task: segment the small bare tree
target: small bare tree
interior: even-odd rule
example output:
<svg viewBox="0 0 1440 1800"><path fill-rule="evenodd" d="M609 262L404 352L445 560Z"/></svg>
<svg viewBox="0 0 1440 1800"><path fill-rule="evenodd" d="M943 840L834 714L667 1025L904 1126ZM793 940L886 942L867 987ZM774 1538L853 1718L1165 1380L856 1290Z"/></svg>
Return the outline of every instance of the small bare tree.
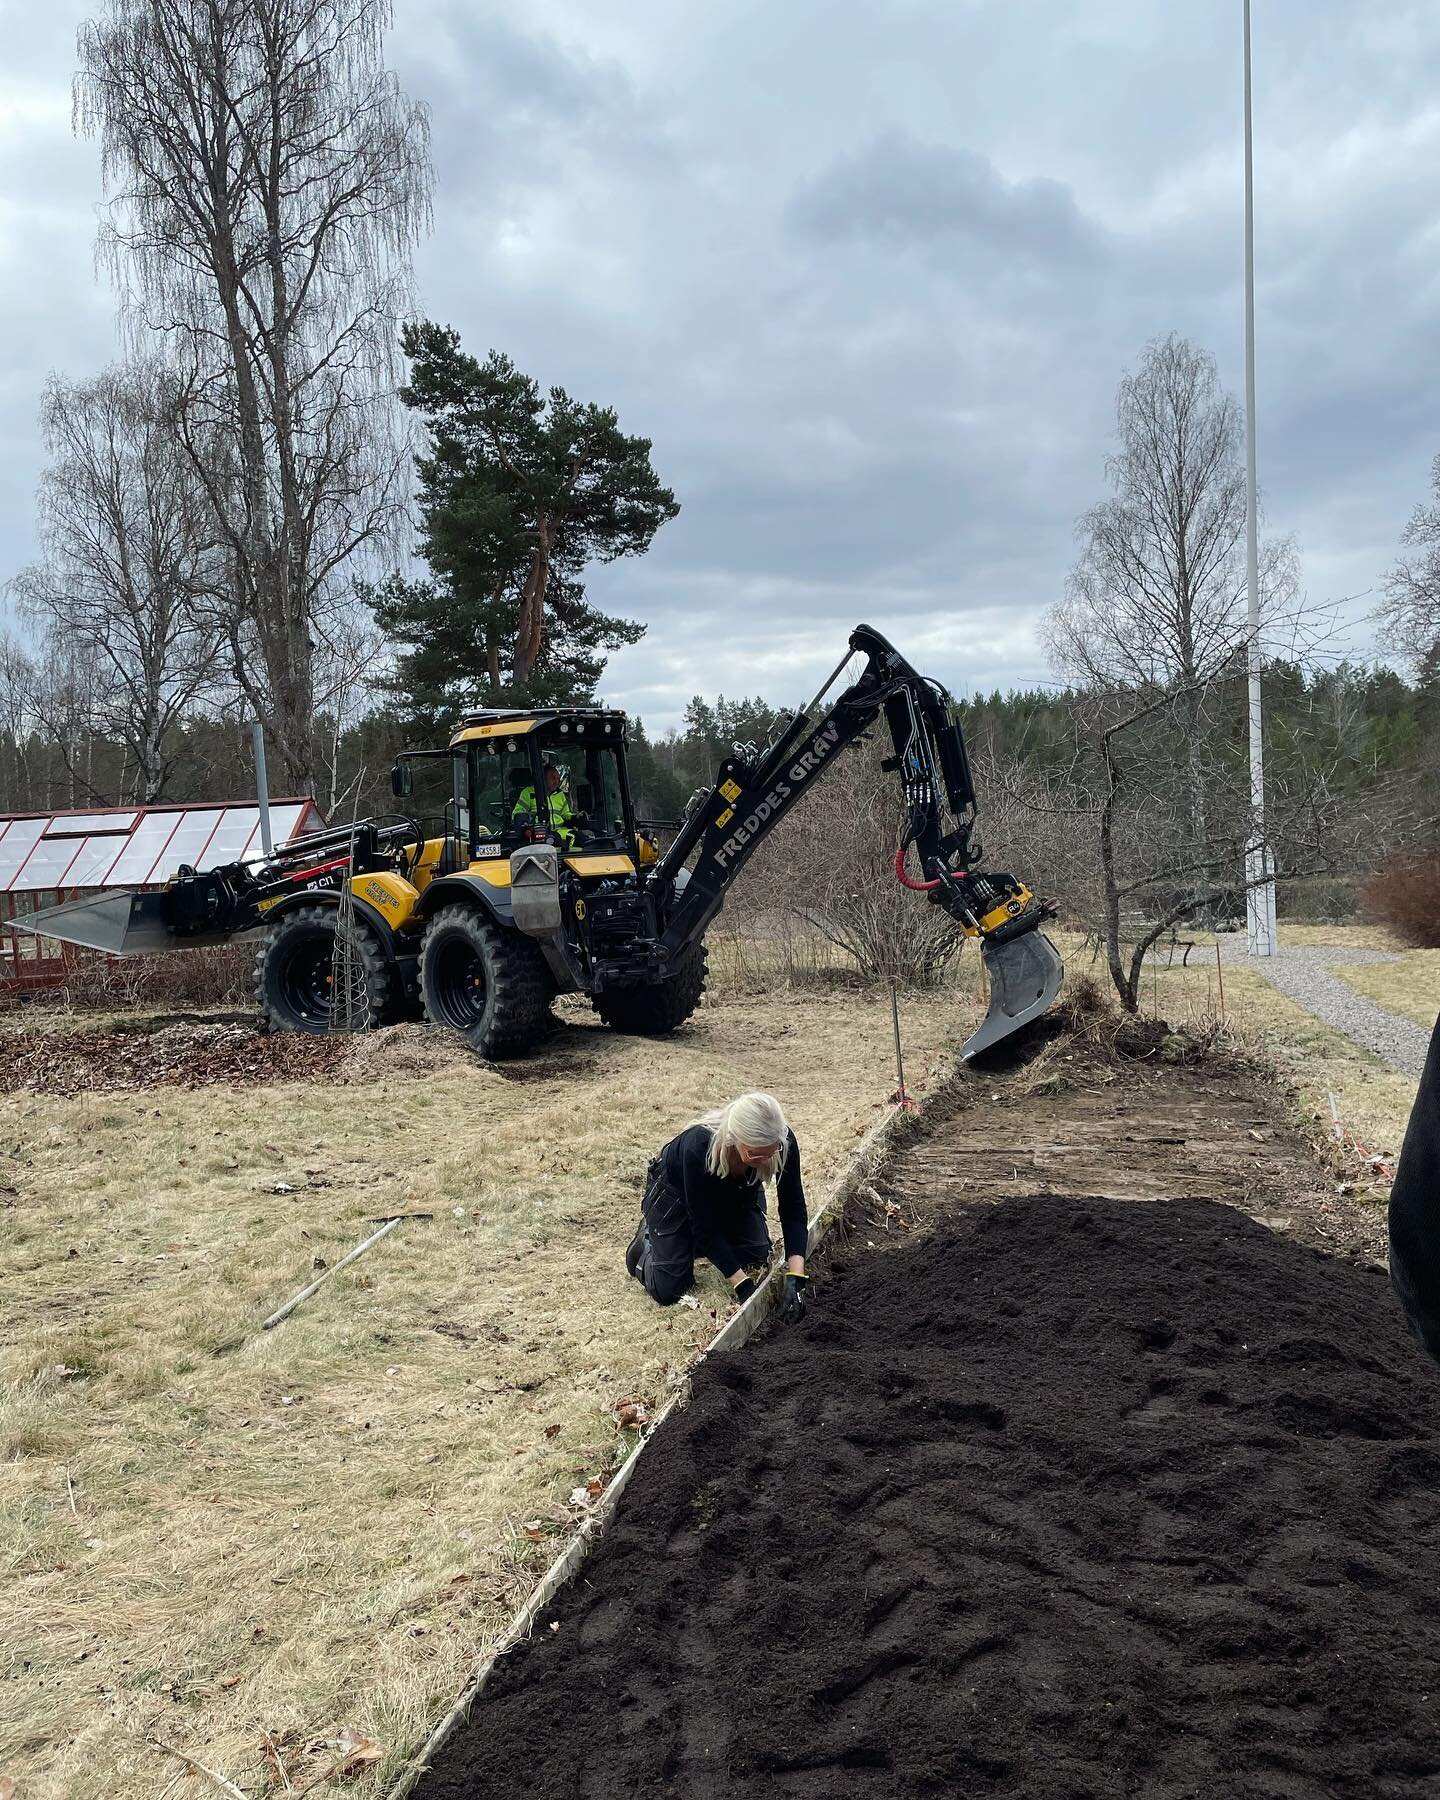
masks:
<svg viewBox="0 0 1440 1800"><path fill-rule="evenodd" d="M317 770L315 667L317 632L333 609L348 603L354 562L390 552L403 528L409 447L397 413L398 323L409 307L411 252L429 222L428 122L382 65L390 0L114 0L80 31L75 113L81 130L100 136L109 201L100 245L126 296L133 329L159 335L177 380L179 436L207 493L227 555L227 576L204 596L206 612L226 644L233 676L268 729L286 785L307 792Z"/></svg>
<svg viewBox="0 0 1440 1800"><path fill-rule="evenodd" d="M829 767L825 780L810 792L802 809L781 825L757 857L745 905L758 911L793 916L841 950L864 977L923 985L936 984L964 945L964 936L948 915L896 881L893 861L905 827L907 811L895 775L881 769L882 752L876 744L859 743Z"/></svg>
<svg viewBox="0 0 1440 1800"><path fill-rule="evenodd" d="M991 851L1012 857L1100 945L1122 1009L1137 1011L1145 959L1176 927L1214 909L1237 909L1243 899L1242 859L1253 830L1247 764L1236 748L1244 701L1244 674L1186 687L1108 690L1079 695L1073 703L1075 749L1069 769L1040 777L1019 757L996 758L979 749L975 759ZM1268 822L1277 875L1284 879L1352 866L1365 849L1366 824L1335 787L1334 768L1313 760L1270 782ZM1205 793L1205 828L1197 832L1190 787L1198 779Z"/></svg>
<svg viewBox="0 0 1440 1800"><path fill-rule="evenodd" d="M1422 677L1440 677L1440 455L1432 466L1430 500L1417 505L1407 525L1402 542L1407 551L1388 576L1382 614L1385 639Z"/></svg>
<svg viewBox="0 0 1440 1800"><path fill-rule="evenodd" d="M1147 345L1138 371L1123 377L1116 400L1118 448L1106 461L1114 493L1082 516L1076 528L1082 551L1063 599L1048 617L1047 634L1052 661L1066 677L1088 685L1194 688L1229 667L1248 635L1245 556L1246 502L1240 409L1220 385L1213 357L1174 333ZM1261 581L1265 612L1273 617L1293 599L1297 583L1294 543L1282 538L1261 546Z"/></svg>
<svg viewBox="0 0 1440 1800"><path fill-rule="evenodd" d="M172 764L171 731L202 691L215 682L216 636L194 622L193 598L217 582L217 548L210 508L173 431L172 383L154 362L113 369L76 386L52 377L41 408L41 424L50 459L38 490L42 560L18 574L11 586L24 607L72 660L94 674L89 699L97 729L124 744L130 766L121 785L141 803L163 799Z"/></svg>

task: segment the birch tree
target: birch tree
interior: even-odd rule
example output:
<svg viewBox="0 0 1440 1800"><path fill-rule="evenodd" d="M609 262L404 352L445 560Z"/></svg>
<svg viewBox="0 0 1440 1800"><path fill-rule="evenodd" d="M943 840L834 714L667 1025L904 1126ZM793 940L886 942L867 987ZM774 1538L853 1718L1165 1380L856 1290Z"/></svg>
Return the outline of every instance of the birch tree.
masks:
<svg viewBox="0 0 1440 1800"><path fill-rule="evenodd" d="M1388 646L1411 664L1423 682L1434 682L1440 675L1440 456L1432 465L1430 499L1416 506L1401 541L1405 553L1388 575L1381 611L1383 633Z"/></svg>
<svg viewBox="0 0 1440 1800"><path fill-rule="evenodd" d="M382 64L389 0L114 0L79 32L77 126L100 139L107 198L99 245L123 292L132 330L159 341L177 382L177 434L212 507L226 572L196 603L222 638L233 678L266 726L279 772L292 791L310 791L317 766L315 651L329 614L347 604L356 567L391 556L403 527L408 447L395 402L398 322L409 308L412 251L429 223L430 174L427 119Z"/></svg>
<svg viewBox="0 0 1440 1800"><path fill-rule="evenodd" d="M1212 683L1244 666L1250 632L1245 546L1247 507L1240 408L1221 385L1212 355L1172 333L1147 345L1138 369L1121 379L1116 406L1117 448L1105 465L1114 492L1083 515L1076 529L1082 550L1063 597L1046 622L1052 665L1069 680L1092 689L1177 696L1164 715L1176 730L1186 769L1193 859L1198 865L1210 834L1207 771L1211 761L1201 740L1212 712L1205 703ZM1294 546L1282 538L1261 546L1259 575L1264 615L1271 621L1293 614L1298 583Z"/></svg>
<svg viewBox="0 0 1440 1800"><path fill-rule="evenodd" d="M216 635L195 620L192 601L217 581L218 545L207 499L174 433L171 383L157 363L118 367L74 386L52 376L41 407L42 432L50 458L37 495L42 559L16 576L12 586L23 607L70 662L89 672L88 700L97 730L124 745L128 767L122 782L126 794L145 804L165 798L174 729L202 691L215 684Z"/></svg>
<svg viewBox="0 0 1440 1800"><path fill-rule="evenodd" d="M1246 497L1242 447L1243 416L1233 398L1222 389L1213 356L1173 333L1148 344L1137 371L1122 378L1115 407L1118 447L1105 463L1113 494L1083 514L1076 529L1082 550L1063 599L1046 622L1051 661L1066 677L1090 685L1197 689L1228 668L1245 649L1249 629L1245 549ZM1261 545L1260 580L1264 612L1273 619L1293 603L1297 583L1294 545L1286 538Z"/></svg>

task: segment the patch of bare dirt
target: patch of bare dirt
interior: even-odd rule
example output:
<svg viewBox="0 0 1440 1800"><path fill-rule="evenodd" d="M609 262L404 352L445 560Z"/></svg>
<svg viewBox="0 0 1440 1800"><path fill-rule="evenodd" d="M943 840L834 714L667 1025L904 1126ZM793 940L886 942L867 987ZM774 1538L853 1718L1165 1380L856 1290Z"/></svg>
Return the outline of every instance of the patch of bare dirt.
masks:
<svg viewBox="0 0 1440 1800"><path fill-rule="evenodd" d="M1205 1197L1236 1207L1275 1232L1359 1262L1385 1262L1385 1209L1343 1189L1302 1132L1289 1122L1282 1095L1271 1078L1249 1061L1160 1029L1145 1040L1113 1046L1081 1031L1056 1034L1027 1062L1020 1051L1009 1067L971 1068L927 1116L925 1142L900 1151L887 1172L886 1192L893 1202L926 1217L939 1197L964 1204L1044 1194L1105 1197L1146 1202Z"/></svg>
<svg viewBox="0 0 1440 1800"><path fill-rule="evenodd" d="M0 1093L24 1092L63 1096L87 1092L142 1090L165 1086L196 1088L214 1085L242 1087L325 1078L344 1065L350 1048L346 1039L261 1031L256 1025L223 1022L164 1025L157 1029L119 1028L8 1034L0 1060Z"/></svg>

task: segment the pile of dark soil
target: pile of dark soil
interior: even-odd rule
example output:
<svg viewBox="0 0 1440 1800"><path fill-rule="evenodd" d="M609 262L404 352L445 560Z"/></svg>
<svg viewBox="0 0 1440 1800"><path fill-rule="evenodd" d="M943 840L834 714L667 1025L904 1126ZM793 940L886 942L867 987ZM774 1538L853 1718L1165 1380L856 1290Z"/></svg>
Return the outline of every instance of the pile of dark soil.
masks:
<svg viewBox="0 0 1440 1800"><path fill-rule="evenodd" d="M0 1093L29 1092L51 1095L71 1095L83 1092L144 1090L162 1086L193 1088L214 1085L239 1087L322 1078L343 1067L351 1051L348 1038L262 1032L254 1023L201 1021L74 1031L59 1029L6 1033L0 1053Z"/></svg>
<svg viewBox="0 0 1440 1800"><path fill-rule="evenodd" d="M1025 1796L1029 1800L1417 1797L1440 1789L1440 1384L1406 1333L1383 1276L1276 1236L1237 1211L1200 1198L1153 1205L1040 1196L950 1216L906 1247L838 1257L806 1322L701 1367L692 1402L648 1453L597 1552L527 1644L503 1660L472 1717L420 1784L417 1800L609 1800L615 1796Z"/></svg>

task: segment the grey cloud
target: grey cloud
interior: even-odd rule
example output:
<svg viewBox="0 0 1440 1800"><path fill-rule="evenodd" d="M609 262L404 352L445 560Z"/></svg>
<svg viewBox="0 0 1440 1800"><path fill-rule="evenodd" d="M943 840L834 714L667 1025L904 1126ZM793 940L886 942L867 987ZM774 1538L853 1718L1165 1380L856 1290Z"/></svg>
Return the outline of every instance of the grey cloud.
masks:
<svg viewBox="0 0 1440 1800"><path fill-rule="evenodd" d="M1092 260L1101 250L1101 232L1082 215L1068 186L1049 177L1008 181L987 157L971 149L921 142L892 130L856 153L840 159L796 194L788 216L796 229L819 244L868 239L887 247L973 247L1054 264Z"/></svg>
<svg viewBox="0 0 1440 1800"><path fill-rule="evenodd" d="M759 9L749 0L398 0L387 55L410 93L433 109L437 230L416 263L420 304L478 348L503 347L539 379L615 405L627 429L646 432L685 509L644 560L596 571L596 599L649 624L648 638L615 658L604 689L663 727L697 688L796 694L822 672L854 622L869 617L957 689L1045 676L1033 626L1073 560L1072 520L1101 493L1117 378L1152 335L1177 328L1213 350L1233 391L1241 376L1238 8L1177 7L1169 0L906 1L900 9L818 0ZM1346 0L1270 0L1256 9L1261 471L1272 529L1298 533L1312 594L1362 592L1382 574L1439 447L1432 174L1440 133L1427 122L1440 58L1440 21L1425 0L1359 10ZM30 127L0 139L0 183L12 201L0 270L0 581L31 554L36 400L50 366L83 375L113 356L109 293L92 279L94 149L68 138L74 24L100 0L56 0L53 8L16 7L9 80L36 110Z"/></svg>

